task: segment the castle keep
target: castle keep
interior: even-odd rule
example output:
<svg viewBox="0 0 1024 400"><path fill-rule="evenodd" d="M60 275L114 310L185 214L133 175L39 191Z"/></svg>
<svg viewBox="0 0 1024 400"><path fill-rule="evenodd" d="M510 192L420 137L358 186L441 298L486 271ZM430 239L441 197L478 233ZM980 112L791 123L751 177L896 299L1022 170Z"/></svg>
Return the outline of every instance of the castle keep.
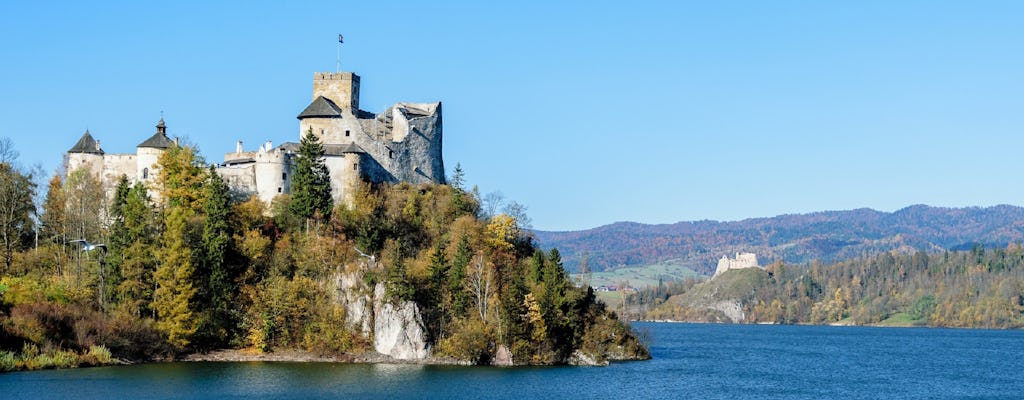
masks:
<svg viewBox="0 0 1024 400"><path fill-rule="evenodd" d="M445 183L442 155L442 120L440 103L398 103L376 115L359 108L360 77L352 72L314 73L312 101L297 117L299 121L298 139L311 131L319 138L325 150L325 162L330 172L332 193L335 204L350 203L354 184L364 181L376 183ZM299 146L298 140L274 146L268 141L255 150L246 151L239 140L234 152L225 154L223 163L214 166L232 190L240 195L255 196L268 203L279 194L290 193L290 182ZM165 150L176 143L167 136L166 126L162 118L153 135L138 145L135 154L106 154L88 130L67 153L67 171L85 167L94 172L109 191L124 174L133 182L151 182L155 175L156 161Z"/></svg>

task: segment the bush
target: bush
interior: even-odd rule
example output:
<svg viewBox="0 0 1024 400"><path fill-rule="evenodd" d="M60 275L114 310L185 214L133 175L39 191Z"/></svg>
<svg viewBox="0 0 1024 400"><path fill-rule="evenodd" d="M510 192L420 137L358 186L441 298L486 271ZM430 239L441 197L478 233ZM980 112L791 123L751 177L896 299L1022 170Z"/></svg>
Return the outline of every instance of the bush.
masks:
<svg viewBox="0 0 1024 400"><path fill-rule="evenodd" d="M57 350L53 352L51 358L52 362L52 366L56 368L68 368L77 367L79 359L78 355L74 352L65 350Z"/></svg>
<svg viewBox="0 0 1024 400"><path fill-rule="evenodd" d="M82 363L89 365L107 365L113 363L113 358L109 349L101 345L96 346L91 346L88 352L82 358Z"/></svg>
<svg viewBox="0 0 1024 400"><path fill-rule="evenodd" d="M490 329L480 321L475 319L457 322L454 327L454 333L440 340L437 347L438 356L451 357L459 360L470 361L476 364L488 364L495 350L494 345L495 339Z"/></svg>
<svg viewBox="0 0 1024 400"><path fill-rule="evenodd" d="M17 355L13 352L9 351L0 351L0 372L4 372L13 371L17 368L18 359Z"/></svg>

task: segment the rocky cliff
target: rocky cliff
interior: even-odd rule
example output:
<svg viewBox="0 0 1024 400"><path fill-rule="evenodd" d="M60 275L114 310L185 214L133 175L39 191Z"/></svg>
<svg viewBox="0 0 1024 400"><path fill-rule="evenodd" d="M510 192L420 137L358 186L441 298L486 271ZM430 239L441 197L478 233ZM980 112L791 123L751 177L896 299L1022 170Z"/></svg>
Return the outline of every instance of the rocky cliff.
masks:
<svg viewBox="0 0 1024 400"><path fill-rule="evenodd" d="M430 348L427 338L427 332L419 308L415 302L390 299L387 295L384 283L378 282L372 285L366 279L365 271L376 266L374 262L364 262L352 271L343 273L338 276L338 292L335 299L346 308L346 324L351 328L361 332L364 337L372 340L374 351L397 360L424 360L430 356Z"/></svg>

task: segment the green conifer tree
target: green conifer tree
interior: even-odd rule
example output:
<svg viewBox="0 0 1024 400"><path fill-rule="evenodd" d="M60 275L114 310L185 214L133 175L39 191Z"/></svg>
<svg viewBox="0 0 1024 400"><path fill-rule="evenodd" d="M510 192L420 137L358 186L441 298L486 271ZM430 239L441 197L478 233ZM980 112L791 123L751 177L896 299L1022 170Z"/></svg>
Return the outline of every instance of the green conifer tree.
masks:
<svg viewBox="0 0 1024 400"><path fill-rule="evenodd" d="M234 274L230 271L226 256L231 242L231 228L229 223L230 201L226 184L211 166L204 189L204 204L203 209L205 213L202 236L200 261L197 273L197 281L200 285L200 308L206 312L206 322L205 329L211 330L204 333L212 340L223 342L232 322L230 300L236 289Z"/></svg>
<svg viewBox="0 0 1024 400"><path fill-rule="evenodd" d="M121 305L131 316L140 317L151 314L150 304L152 300L154 287L153 274L156 267L155 248L155 230L153 217L154 213L145 186L141 183L136 183L129 191L122 206L120 207L122 238L117 240L123 248L116 250L111 248L111 254L118 258L116 262L121 280L117 288L117 295Z"/></svg>
<svg viewBox="0 0 1024 400"><path fill-rule="evenodd" d="M329 172L323 159L325 151L319 140L310 128L301 140L298 157L291 184L292 197L289 207L293 214L307 219L313 217L319 213L320 217L326 219L330 214L333 207L331 192Z"/></svg>

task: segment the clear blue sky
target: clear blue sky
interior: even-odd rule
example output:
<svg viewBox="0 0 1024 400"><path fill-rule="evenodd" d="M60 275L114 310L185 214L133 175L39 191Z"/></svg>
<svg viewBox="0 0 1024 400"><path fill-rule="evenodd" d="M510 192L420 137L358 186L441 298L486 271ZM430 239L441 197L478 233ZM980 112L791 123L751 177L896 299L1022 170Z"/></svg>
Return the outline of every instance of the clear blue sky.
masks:
<svg viewBox="0 0 1024 400"><path fill-rule="evenodd" d="M396 101L443 101L445 163L450 171L460 161L470 183L526 205L537 229L582 229L622 220L656 223L703 219L732 220L781 214L866 207L889 211L917 203L944 206L1022 204L1021 169L1024 139L1024 1L733 1L647 2L643 1L515 2L179 2L128 1L116 3L24 1L0 4L0 135L12 138L24 162L52 171L87 127L109 152L129 152L152 133L162 110L171 132L197 143L208 160L219 162L240 138L249 149L268 139L278 143L299 138L297 114L310 102L312 72L334 70L337 33L345 34L341 68L362 75L362 108L375 112Z"/></svg>

